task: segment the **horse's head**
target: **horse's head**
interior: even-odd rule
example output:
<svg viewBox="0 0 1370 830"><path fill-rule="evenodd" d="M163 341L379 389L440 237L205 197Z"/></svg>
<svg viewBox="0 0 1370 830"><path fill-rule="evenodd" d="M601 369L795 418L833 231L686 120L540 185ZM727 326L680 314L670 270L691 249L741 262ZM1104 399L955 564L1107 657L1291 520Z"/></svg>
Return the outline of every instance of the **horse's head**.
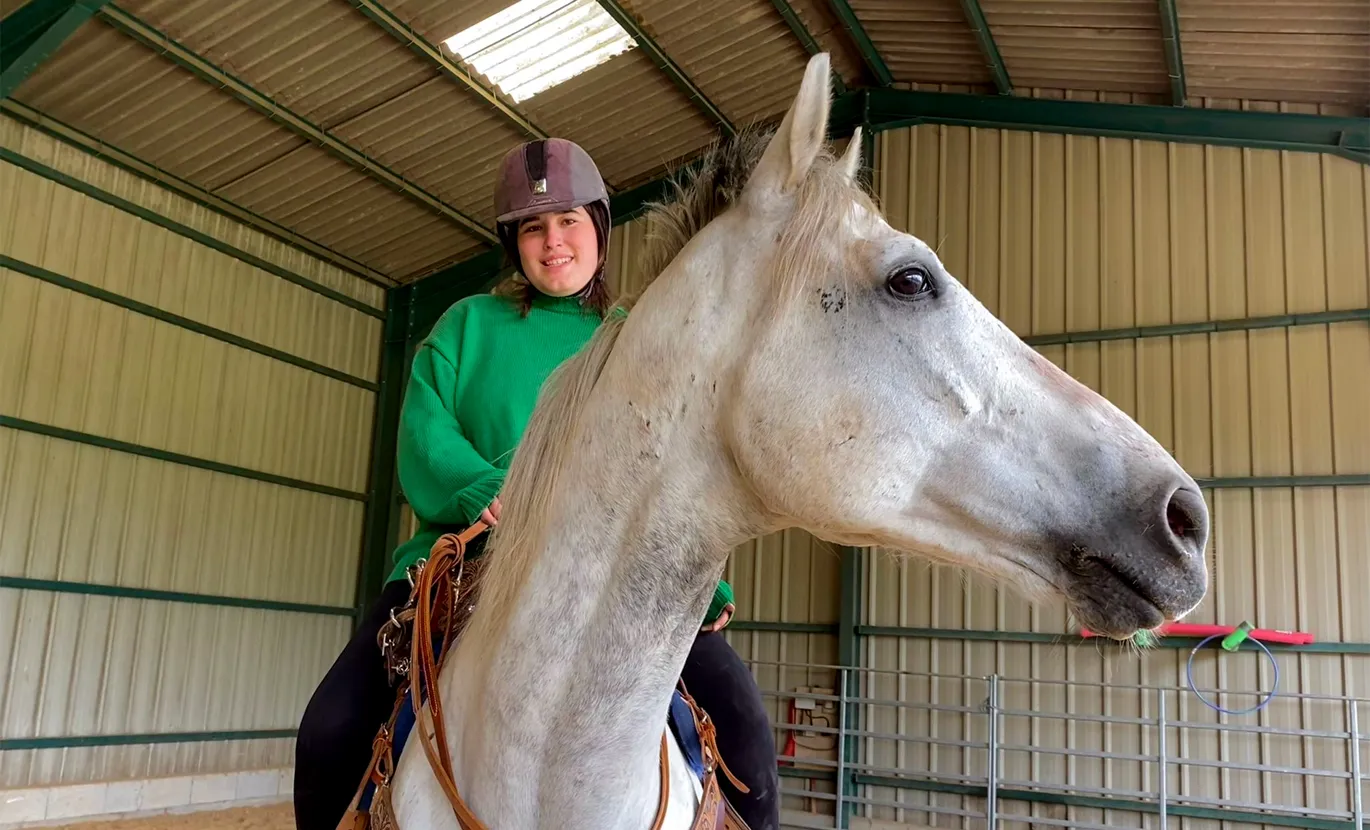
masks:
<svg viewBox="0 0 1370 830"><path fill-rule="evenodd" d="M711 260L754 286L746 293L751 317L730 354L719 416L724 444L743 480L778 526L798 526L834 542L916 552L1008 579L1028 594L1060 593L1083 624L1118 638L1181 617L1198 605L1206 591L1207 508L1195 481L1135 421L1034 351L989 312L944 267L928 244L889 225L854 181L860 141L855 138L841 160L824 151L829 111L828 57L812 58L799 93L733 205L691 240L692 261Z"/></svg>

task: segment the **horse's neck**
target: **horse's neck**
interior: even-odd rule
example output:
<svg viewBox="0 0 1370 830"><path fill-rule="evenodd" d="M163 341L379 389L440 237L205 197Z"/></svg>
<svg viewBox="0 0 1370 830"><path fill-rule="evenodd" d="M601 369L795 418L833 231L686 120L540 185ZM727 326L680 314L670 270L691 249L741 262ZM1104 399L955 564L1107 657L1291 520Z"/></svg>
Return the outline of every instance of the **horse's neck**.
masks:
<svg viewBox="0 0 1370 830"><path fill-rule="evenodd" d="M710 379L684 363L677 344L674 362L611 361L583 415L588 428L561 474L563 491L548 514L543 546L508 609L481 608L444 674L447 712L461 723L453 738L458 781L477 815L488 815L501 828L583 827L644 828L656 808L658 752L669 697L698 630L730 547L748 534L742 497L728 477L728 467L709 446L710 396L697 387Z"/></svg>

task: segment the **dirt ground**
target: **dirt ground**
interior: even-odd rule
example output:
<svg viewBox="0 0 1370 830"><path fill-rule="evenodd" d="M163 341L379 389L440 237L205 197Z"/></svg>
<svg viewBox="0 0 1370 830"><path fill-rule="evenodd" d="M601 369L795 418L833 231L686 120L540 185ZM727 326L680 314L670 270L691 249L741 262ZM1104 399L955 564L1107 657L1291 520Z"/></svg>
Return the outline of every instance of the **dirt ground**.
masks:
<svg viewBox="0 0 1370 830"><path fill-rule="evenodd" d="M78 830L294 830L292 805L287 804L242 808L223 811L179 814L77 823L62 826Z"/></svg>

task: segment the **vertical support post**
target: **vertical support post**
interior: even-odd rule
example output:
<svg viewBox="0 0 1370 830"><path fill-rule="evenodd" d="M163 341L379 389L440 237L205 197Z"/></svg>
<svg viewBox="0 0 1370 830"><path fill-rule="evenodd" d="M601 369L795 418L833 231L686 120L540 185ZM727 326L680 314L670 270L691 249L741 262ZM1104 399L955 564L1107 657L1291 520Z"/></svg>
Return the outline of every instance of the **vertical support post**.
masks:
<svg viewBox="0 0 1370 830"><path fill-rule="evenodd" d="M1362 772L1360 756L1360 740L1358 716L1359 700L1352 698L1347 701L1349 709L1348 714L1348 723L1350 735L1352 796L1353 812L1353 827L1357 830L1366 826L1366 819L1362 791Z"/></svg>
<svg viewBox="0 0 1370 830"><path fill-rule="evenodd" d="M408 340L412 291L408 285L387 290L385 322L382 335L379 386L374 414L368 491L364 517L362 547L355 591L357 613L354 619L354 627L377 600L383 587L389 557L397 542L398 527L396 457L399 418L408 366Z"/></svg>
<svg viewBox="0 0 1370 830"><path fill-rule="evenodd" d="M988 717L987 732L987 774L986 817L988 830L996 830L997 822L997 794L999 743L998 723L999 717L999 678L997 674L993 674L988 677L988 693L986 701L986 708Z"/></svg>
<svg viewBox="0 0 1370 830"><path fill-rule="evenodd" d="M1177 12L1176 0L1158 0L1163 44L1172 96L1172 104L1177 107L1186 106L1187 86L1180 39L1180 29Z"/></svg>
<svg viewBox="0 0 1370 830"><path fill-rule="evenodd" d="M843 750L838 753L835 786L836 799L835 806L835 825L839 830L848 826L848 819L845 800L847 771L847 754L845 750L847 742L847 712L848 700L847 685L849 677L847 668L838 668L839 707L838 712L838 741Z"/></svg>
<svg viewBox="0 0 1370 830"><path fill-rule="evenodd" d="M1159 830L1167 830L1168 818L1168 796L1166 727L1166 693L1164 689L1158 689L1157 725L1158 731L1158 796Z"/></svg>
<svg viewBox="0 0 1370 830"><path fill-rule="evenodd" d="M861 621L862 575L863 549L842 546L841 551L841 568L838 661L842 668L839 673L840 697L840 743L838 777L838 793L854 791L854 778L847 767L858 758L858 743L855 737L846 735L847 730L860 729L857 708L848 701L854 697L860 697L860 645L857 630ZM840 799L836 825L839 829L847 827L855 805L843 803Z"/></svg>

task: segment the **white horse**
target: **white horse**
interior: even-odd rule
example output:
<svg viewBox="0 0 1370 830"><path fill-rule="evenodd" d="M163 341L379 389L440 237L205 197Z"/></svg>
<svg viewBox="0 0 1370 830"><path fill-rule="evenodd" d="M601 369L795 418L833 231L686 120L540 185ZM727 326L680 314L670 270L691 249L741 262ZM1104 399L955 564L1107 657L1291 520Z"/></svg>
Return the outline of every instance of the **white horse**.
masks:
<svg viewBox="0 0 1370 830"><path fill-rule="evenodd" d="M824 149L830 105L828 57L812 57L793 105L772 137L745 136L715 149L675 203L655 208L657 277L624 316L611 316L588 345L551 378L512 463L476 611L439 675L455 782L470 810L493 830L646 830L658 809L660 748L670 696L731 549L761 535L796 526L834 543L909 551L1007 579L1031 596L1062 595L1083 625L1118 638L1182 617L1206 592L1207 509L1195 481L1132 419L1031 350L952 277L925 242L890 227L855 181L860 139L838 161ZM415 738L398 761L393 795L399 830L451 830L459 825ZM674 750L669 827L689 827L698 795Z"/></svg>

